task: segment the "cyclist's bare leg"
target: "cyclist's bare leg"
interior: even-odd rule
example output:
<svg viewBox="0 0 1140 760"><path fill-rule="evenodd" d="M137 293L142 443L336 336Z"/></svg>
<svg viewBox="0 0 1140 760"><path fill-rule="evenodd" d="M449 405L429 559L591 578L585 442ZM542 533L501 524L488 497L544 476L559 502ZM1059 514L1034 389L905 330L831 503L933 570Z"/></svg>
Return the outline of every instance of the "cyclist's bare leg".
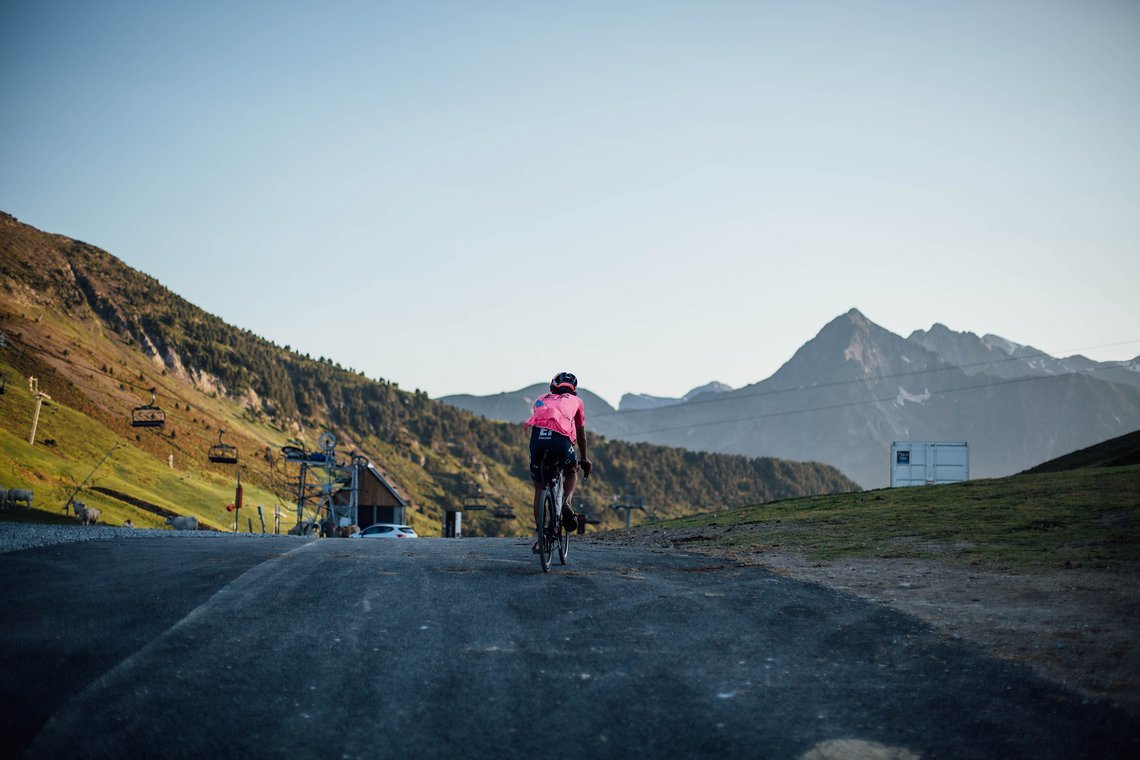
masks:
<svg viewBox="0 0 1140 760"><path fill-rule="evenodd" d="M532 481L534 488L534 501L533 505L534 523L536 527L538 531L540 524L540 511L542 507L543 494L544 488L542 484L536 481Z"/></svg>
<svg viewBox="0 0 1140 760"><path fill-rule="evenodd" d="M577 467L571 467L563 471L563 481L564 485L563 506L570 505L574 490L576 486L577 478Z"/></svg>

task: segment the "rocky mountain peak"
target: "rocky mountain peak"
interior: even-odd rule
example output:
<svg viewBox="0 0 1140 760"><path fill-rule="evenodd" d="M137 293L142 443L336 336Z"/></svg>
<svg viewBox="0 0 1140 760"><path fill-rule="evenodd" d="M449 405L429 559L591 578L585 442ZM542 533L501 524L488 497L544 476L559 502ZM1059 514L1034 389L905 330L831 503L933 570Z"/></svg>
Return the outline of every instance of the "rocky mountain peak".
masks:
<svg viewBox="0 0 1140 760"><path fill-rule="evenodd" d="M814 338L799 349L793 357L774 374L770 381L774 387L809 387L824 382L833 382L838 379L863 379L930 368L942 364L940 358L916 343L908 341L876 324L855 308L832 320Z"/></svg>

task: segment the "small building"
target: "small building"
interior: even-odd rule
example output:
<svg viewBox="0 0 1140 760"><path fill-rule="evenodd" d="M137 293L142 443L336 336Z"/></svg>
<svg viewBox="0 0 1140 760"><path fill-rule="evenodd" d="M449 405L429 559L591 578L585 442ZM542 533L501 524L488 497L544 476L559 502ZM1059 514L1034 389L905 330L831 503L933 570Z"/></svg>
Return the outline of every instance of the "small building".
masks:
<svg viewBox="0 0 1140 760"><path fill-rule="evenodd" d="M892 443L890 483L891 487L902 486L944 484L969 480L969 450L967 442L946 442L902 441Z"/></svg>
<svg viewBox="0 0 1140 760"><path fill-rule="evenodd" d="M377 523L390 523L405 524L407 517L407 503L397 490L374 465L368 463L357 468L357 508L356 523L361 529ZM334 496L334 503L339 506L350 507L351 489L343 489Z"/></svg>

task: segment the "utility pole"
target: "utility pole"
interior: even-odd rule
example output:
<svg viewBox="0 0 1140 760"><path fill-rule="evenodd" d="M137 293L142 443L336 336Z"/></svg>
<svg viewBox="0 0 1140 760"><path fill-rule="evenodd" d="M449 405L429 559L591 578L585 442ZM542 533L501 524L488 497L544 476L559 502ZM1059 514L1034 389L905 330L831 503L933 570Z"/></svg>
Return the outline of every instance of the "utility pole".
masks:
<svg viewBox="0 0 1140 760"><path fill-rule="evenodd" d="M29 444L34 446L36 432L42 404L44 400L50 400L50 396L40 391L38 387L38 379L33 376L29 378L29 387L33 395L36 399L36 404L29 442Z"/></svg>
<svg viewBox="0 0 1140 760"><path fill-rule="evenodd" d="M626 528L631 528L631 521L632 511L636 509L646 511L643 497L630 494L624 495L614 495L612 499L612 504L611 508L618 511L625 510L625 518Z"/></svg>

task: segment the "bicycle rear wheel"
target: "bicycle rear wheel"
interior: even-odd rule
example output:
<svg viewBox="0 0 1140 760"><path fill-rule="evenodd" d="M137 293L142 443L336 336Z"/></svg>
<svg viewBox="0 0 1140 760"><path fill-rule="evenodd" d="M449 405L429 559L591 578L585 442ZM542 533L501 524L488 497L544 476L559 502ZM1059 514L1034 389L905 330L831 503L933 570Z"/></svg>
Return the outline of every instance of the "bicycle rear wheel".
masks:
<svg viewBox="0 0 1140 760"><path fill-rule="evenodd" d="M547 489L544 493L542 507L540 511L538 530L538 542L540 563L544 572L549 572L554 548L550 532L552 526L554 522L554 503L551 491Z"/></svg>
<svg viewBox="0 0 1140 760"><path fill-rule="evenodd" d="M567 564L568 545L569 533L562 524L559 515L556 519L556 530L559 563L563 565Z"/></svg>

